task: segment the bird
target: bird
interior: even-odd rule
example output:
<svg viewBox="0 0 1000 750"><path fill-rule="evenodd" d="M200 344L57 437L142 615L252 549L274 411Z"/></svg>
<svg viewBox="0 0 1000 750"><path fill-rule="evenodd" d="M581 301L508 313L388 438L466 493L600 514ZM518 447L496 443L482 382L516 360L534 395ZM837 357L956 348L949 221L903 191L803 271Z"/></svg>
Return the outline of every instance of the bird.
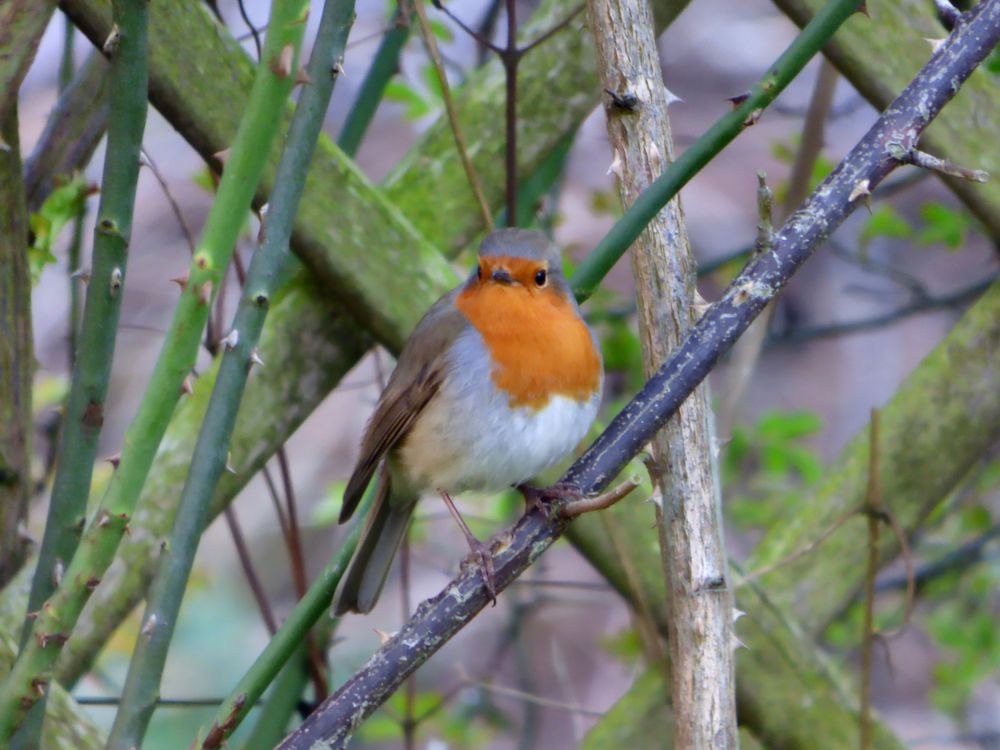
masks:
<svg viewBox="0 0 1000 750"><path fill-rule="evenodd" d="M471 533L453 506L451 495L467 491L496 492L513 486L521 491L529 507L544 498L574 493L572 488L554 485L551 493L529 486L529 481L567 456L585 437L596 416L602 398L604 369L598 340L584 320L563 271L560 249L542 232L510 227L492 232L480 244L476 266L466 280L430 307L405 343L363 434L360 455L344 490L340 524L351 518L380 465L373 503L357 545L336 593L333 607L335 614L370 612L375 605L420 495L439 492L459 523L474 553L478 553L486 586L495 604L491 554Z"/></svg>

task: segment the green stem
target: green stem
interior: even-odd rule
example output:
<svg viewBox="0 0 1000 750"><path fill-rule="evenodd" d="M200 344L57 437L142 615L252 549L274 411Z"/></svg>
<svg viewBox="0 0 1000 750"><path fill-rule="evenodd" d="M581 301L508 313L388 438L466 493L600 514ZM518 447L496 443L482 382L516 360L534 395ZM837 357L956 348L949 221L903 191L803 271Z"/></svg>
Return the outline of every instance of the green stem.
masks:
<svg viewBox="0 0 1000 750"><path fill-rule="evenodd" d="M399 68L400 54L410 34L410 24L403 22L398 7L392 21L393 25L384 35L338 137L337 144L346 155L354 157L370 124L376 110L383 97L385 89L389 81Z"/></svg>
<svg viewBox="0 0 1000 750"><path fill-rule="evenodd" d="M680 190L697 173L745 129L756 122L762 112L821 49L846 19L859 10L859 0L830 0L816 15L734 109L722 117L643 191L632 205L579 266L572 279L572 288L580 302L592 295L604 277L638 237L653 218Z"/></svg>
<svg viewBox="0 0 1000 750"><path fill-rule="evenodd" d="M326 3L307 73L312 82L303 92L291 124L286 147L280 161L263 233L265 240L252 259L241 300L230 334L226 337L224 354L178 509L178 513L152 585L143 621L142 636L137 642L108 747L123 750L140 746L156 704L162 673L199 541L210 518L211 501L224 468L237 412L256 353L260 335L277 282L290 258L288 243L306 177L334 85L337 60L342 58L348 33L354 21L354 0L331 0Z"/></svg>
<svg viewBox="0 0 1000 750"><path fill-rule="evenodd" d="M246 113L242 121L197 253L140 409L125 435L120 465L91 524L58 589L38 611L27 644L0 689L0 741L8 737L48 685L54 665L85 604L109 566L128 523L155 454L193 364L215 290L231 254L265 164L284 105L294 82L297 48L303 34L306 0L280 0L273 3L266 53L255 79ZM136 28L145 29L147 1L116 0L115 6L120 34L118 54L135 54ZM95 262L88 295L119 298L122 272L99 268ZM97 233L126 245L118 217L99 217ZM145 73L140 83L131 80L111 86L117 96L129 91L145 105ZM86 336L82 337L81 363L88 350ZM138 140L129 164L138 165ZM146 52L144 44L138 51L145 72ZM35 578L43 585L50 579L42 573ZM96 413L91 409L84 412L92 423ZM78 496L87 497L85 484ZM118 128L116 115L111 124Z"/></svg>
<svg viewBox="0 0 1000 750"><path fill-rule="evenodd" d="M297 707L309 682L309 677L306 663L308 658L306 643L301 643L280 673L265 703L259 712L252 731L243 744L244 750L257 750L261 748L272 748L279 743L285 734L291 718Z"/></svg>
<svg viewBox="0 0 1000 750"><path fill-rule="evenodd" d="M236 729L259 698L304 641L308 632L327 610L346 567L356 547L362 526L359 521L353 527L337 552L264 649L218 710L210 724L203 725L191 747L201 750L210 750L221 747L223 743ZM375 489L373 481L356 515L357 519L364 519L371 504ZM330 627L335 629L337 621Z"/></svg>
<svg viewBox="0 0 1000 750"><path fill-rule="evenodd" d="M36 611L56 587L55 570L72 557L78 545L101 427L124 285L139 166L139 155L146 118L148 66L147 43L148 9L145 0L116 0L112 10L121 35L112 54L111 85L114 116L108 129L108 145L102 182L102 195L95 230L91 279L86 297L79 342L81 349L74 368L58 449L59 459L38 563L29 596L28 612ZM23 707L12 711L0 706L0 741L10 736L23 714ZM38 708L32 737L24 740L30 747L37 738L44 708ZM30 628L26 622L22 637L22 650ZM31 706L38 698L38 690L31 690Z"/></svg>

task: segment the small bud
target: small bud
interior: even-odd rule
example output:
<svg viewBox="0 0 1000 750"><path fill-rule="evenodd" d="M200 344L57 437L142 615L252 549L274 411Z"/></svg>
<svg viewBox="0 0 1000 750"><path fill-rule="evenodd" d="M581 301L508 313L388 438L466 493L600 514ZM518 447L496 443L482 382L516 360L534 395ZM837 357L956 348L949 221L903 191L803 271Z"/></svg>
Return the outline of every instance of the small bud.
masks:
<svg viewBox="0 0 1000 750"><path fill-rule="evenodd" d="M121 453L119 452L105 459L104 460L112 465L113 469L117 469L119 466L121 457Z"/></svg>
<svg viewBox="0 0 1000 750"><path fill-rule="evenodd" d="M331 70L332 75L335 77L346 77L346 70L344 66L344 59L342 56L334 65Z"/></svg>
<svg viewBox="0 0 1000 750"><path fill-rule="evenodd" d="M260 356L257 348L255 347L252 351L250 357L250 366L258 366L263 367L264 363Z"/></svg>
<svg viewBox="0 0 1000 750"><path fill-rule="evenodd" d="M194 391L192 375L188 374L184 379L182 383L181 390L181 395L192 395Z"/></svg>
<svg viewBox="0 0 1000 750"><path fill-rule="evenodd" d="M123 275L120 267L115 267L112 272L109 291L111 297L113 298L117 297L122 285Z"/></svg>
<svg viewBox="0 0 1000 750"><path fill-rule="evenodd" d="M171 282L176 283L180 287L181 291L185 291L189 278L188 274L184 274L183 276L175 277L170 279Z"/></svg>

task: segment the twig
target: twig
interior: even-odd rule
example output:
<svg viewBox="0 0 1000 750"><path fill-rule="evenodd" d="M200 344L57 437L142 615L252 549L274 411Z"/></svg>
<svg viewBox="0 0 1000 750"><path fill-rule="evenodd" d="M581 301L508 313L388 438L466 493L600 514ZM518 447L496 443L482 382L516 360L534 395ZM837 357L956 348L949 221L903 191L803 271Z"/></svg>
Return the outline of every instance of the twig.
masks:
<svg viewBox="0 0 1000 750"><path fill-rule="evenodd" d="M915 591L920 591L924 586L942 576L959 571L976 564L984 559L984 551L988 544L1000 535L1000 524L996 524L983 533L937 559L916 569L912 575L906 574L876 582L876 593L909 588L912 580Z"/></svg>
<svg viewBox="0 0 1000 750"><path fill-rule="evenodd" d="M751 571L743 575L737 587L744 585L762 577L780 568L787 566L811 553L818 548L835 532L848 521L857 515L857 511L852 509L839 518L810 543L779 560Z"/></svg>
<svg viewBox="0 0 1000 750"><path fill-rule="evenodd" d="M515 688L500 686L480 680L467 679L462 680L465 686L475 686L496 694L515 698L524 702L590 717L603 717L603 712L591 710L574 704L567 703L528 693Z"/></svg>
<svg viewBox="0 0 1000 750"><path fill-rule="evenodd" d="M959 10L948 0L933 0L941 21L947 30L951 31L960 18L961 14Z"/></svg>
<svg viewBox="0 0 1000 750"><path fill-rule="evenodd" d="M914 570L912 554L905 534L891 512L884 508L881 511L881 519L888 524L896 539L904 565L906 582L905 589L903 616L900 625L891 630L880 630L879 635L883 640L894 637L904 631L910 623L916 599L916 580Z"/></svg>
<svg viewBox="0 0 1000 750"><path fill-rule="evenodd" d="M773 245L774 238L773 221L773 192L768 186L766 180L766 173L758 170L757 209L758 213L757 234L754 246L754 253L768 252Z"/></svg>
<svg viewBox="0 0 1000 750"><path fill-rule="evenodd" d="M561 507L560 512L565 518L574 518L584 513L602 510L610 507L625 497L637 488L640 484L640 479L636 477L623 482L612 490L594 497L583 497Z"/></svg>
<svg viewBox="0 0 1000 750"><path fill-rule="evenodd" d="M1000 0L985 0L970 11L967 22L960 24L906 88L799 211L795 212L776 236L773 253L753 259L721 299L710 308L652 378L562 479L586 493L603 489L676 410L749 323L830 232L858 205L848 199L861 179L875 186L898 165L883 146L895 138L916 139L1000 39ZM331 748L342 747L348 735L410 675L489 603L490 598L479 571L469 568L452 581L440 594L418 607L416 614L351 678L279 746L282 750L310 747L320 739ZM567 520L537 511L525 515L504 537L503 547L494 552L495 590L502 591L564 532Z"/></svg>
<svg viewBox="0 0 1000 750"><path fill-rule="evenodd" d="M945 175L985 184L989 179L988 173L982 170L973 170L961 167L943 159L938 158L914 148L907 151L902 161L926 170L938 172Z"/></svg>
<svg viewBox="0 0 1000 750"><path fill-rule="evenodd" d="M258 64L262 58L262 47L260 39L260 33L250 18L244 4L244 0L237 0L237 4L240 16L248 28L253 39L256 50L257 58Z"/></svg>
<svg viewBox="0 0 1000 750"><path fill-rule="evenodd" d="M295 22L301 15L305 0L282 0L271 7L284 20L267 37L273 39L228 163L163 348L136 417L126 432L120 463L80 547L67 568L64 582L40 608L29 640L0 688L0 742L10 735L20 718L44 693L54 665L85 604L110 565L131 516L155 454L197 354L200 337L219 278L234 245L255 188L263 172L272 139L294 79L292 70L283 70L281 59L284 48L293 49L304 30ZM90 283L81 346L81 371L104 373L99 380L105 385L111 358L110 348L124 281L124 261L131 215L102 214L97 223L96 239L115 247L115 262L95 264ZM114 96L124 96L108 129L125 127L128 137L121 150L108 150L119 171L129 174L138 169L141 132L134 123L144 117L147 91L145 30L148 5L144 0L119 0L130 16L122 18L114 57L130 61L124 78L111 84ZM85 391L81 384L75 400L71 391L66 433L74 436L63 441L59 471L70 477L61 489L73 498L69 508L54 502L51 510L60 521L48 527L60 531L74 544L83 509L72 506L86 501L94 454L75 447L84 437L76 427L86 431L87 442L96 438L103 410L103 388ZM39 599L46 600L53 561L70 555L49 553L50 568L39 567ZM100 330L88 340L87 317ZM130 177L127 204L131 205L135 177ZM92 298L96 309L88 316Z"/></svg>
<svg viewBox="0 0 1000 750"><path fill-rule="evenodd" d="M223 513L232 538L245 576L270 636L277 632L277 622L260 580L255 570L233 507L228 505Z"/></svg>
<svg viewBox="0 0 1000 750"><path fill-rule="evenodd" d="M871 750L871 685L872 651L875 636L874 625L874 590L879 560L879 514L881 510L881 495L879 477L879 411L872 408L870 424L868 487L866 505L868 521L868 558L864 586L865 596L861 661L861 699L859 733L859 742L860 750Z"/></svg>
<svg viewBox="0 0 1000 750"><path fill-rule="evenodd" d="M196 253L196 244L194 236L184 217L183 213L168 184L149 153L144 147L140 152L141 164L148 167L167 201L187 244L191 255Z"/></svg>
<svg viewBox="0 0 1000 750"><path fill-rule="evenodd" d="M307 172L337 76L330 73L341 58L354 17L354 0L336 0L325 5L307 73L312 82L304 89L292 121L278 168L268 209L230 333L223 339L224 351L168 543L148 595L141 634L132 656L120 707L109 740L109 747L121 750L140 746L148 724L198 543L210 517L210 503L226 464L229 442L248 377L257 361L257 344L282 270L290 260L288 244ZM263 81L275 87L267 104L280 111L293 83L308 4L299 0L274 3L261 66ZM254 123L253 110L247 113L252 125L270 124L272 131L260 146L267 151L278 114L268 113L273 120ZM220 203L228 174L239 152L234 149L233 159L226 166L216 205ZM255 155L263 167L265 154ZM317 674L318 685L326 682Z"/></svg>
<svg viewBox="0 0 1000 750"><path fill-rule="evenodd" d="M953 307L973 301L995 283L1000 275L994 274L987 278L940 296L921 298L883 314L859 320L799 327L771 334L769 341L769 345L779 345L792 344L822 338L860 333L889 325L911 316Z"/></svg>
<svg viewBox="0 0 1000 750"><path fill-rule="evenodd" d="M444 67L434 34L430 27L423 2L418 1L413 4L426 48L436 71L439 81L449 123L451 128L457 151L471 189L476 197L484 223L491 231L494 227L492 216L468 153Z"/></svg>

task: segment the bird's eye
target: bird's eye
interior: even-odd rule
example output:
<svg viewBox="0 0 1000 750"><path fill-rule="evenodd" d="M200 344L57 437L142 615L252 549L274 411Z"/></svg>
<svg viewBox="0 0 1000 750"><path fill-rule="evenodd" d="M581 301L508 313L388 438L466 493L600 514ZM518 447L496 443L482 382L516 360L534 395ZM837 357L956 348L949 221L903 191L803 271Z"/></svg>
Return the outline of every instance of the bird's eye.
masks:
<svg viewBox="0 0 1000 750"><path fill-rule="evenodd" d="M481 281L483 274L483 270L481 265L480 265L478 266L477 267L477 279Z"/></svg>
<svg viewBox="0 0 1000 750"><path fill-rule="evenodd" d="M536 272L534 279L537 286L542 287L546 284L547 278L547 271L543 269Z"/></svg>

